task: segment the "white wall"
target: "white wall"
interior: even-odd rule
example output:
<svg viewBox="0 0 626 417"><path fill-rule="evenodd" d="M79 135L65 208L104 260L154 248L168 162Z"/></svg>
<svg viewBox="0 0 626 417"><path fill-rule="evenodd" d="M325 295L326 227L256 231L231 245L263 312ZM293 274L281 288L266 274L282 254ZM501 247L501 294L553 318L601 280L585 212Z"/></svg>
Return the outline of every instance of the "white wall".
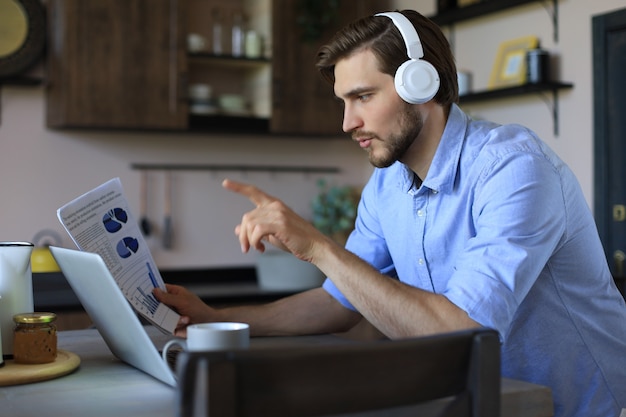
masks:
<svg viewBox="0 0 626 417"><path fill-rule="evenodd" d="M174 248L167 251L162 248L158 235L148 239L159 267L185 267L224 266L255 263L255 254L241 255L233 230L243 213L253 207L245 198L223 190L220 183L224 177L251 182L282 198L303 216L310 216L310 200L317 192L316 179L323 177L332 182L362 185L371 171L365 154L345 136L334 139L247 137L225 135L134 133L51 130L45 128L45 102L42 87L4 87L2 93L2 119L0 127L0 189L2 196L0 207L0 240L31 240L40 229L53 229L66 236L56 217L57 208L81 194L113 177L120 176L135 216L139 218L140 172L130 169L132 163L184 163L195 164L292 165L339 167L342 174L261 173L173 171L173 202ZM157 228L163 224L163 172L149 172L149 216ZM67 237L64 246L75 247Z"/></svg>
<svg viewBox="0 0 626 417"><path fill-rule="evenodd" d="M166 134L50 130L45 127L45 101L42 87L24 87L4 86L1 93L0 112L0 240L31 240L40 229L52 228L64 234L56 216L56 209L67 201L113 177L119 176L138 218L140 173L129 168L132 163L182 163L318 165L342 167L342 174L327 176L331 181L362 185L371 171L365 155L346 137L328 140L230 136L226 135ZM501 122L515 122L525 124L538 132L575 171L591 206L593 195L593 115L591 16L624 7L623 0L560 0L559 5L559 44L553 43L550 16L539 2L455 26L454 40L458 66L472 70L476 90L485 88L499 42L527 35L539 35L543 46L560 56L559 79L574 83L574 89L560 93L560 136L553 136L551 112L541 98L534 95L466 107L473 115ZM222 190L220 184L225 176L252 182L283 198L304 217L310 214L310 200L316 192L316 175L295 174L175 172L173 213L175 244L171 251L161 249L157 236L149 240L159 267L189 267L251 265L255 262L255 254L242 255L232 231L243 213L252 206L244 199ZM159 171L150 174L151 197L149 215L153 222L162 224L163 176ZM396 8L415 8L425 14L433 13L435 1L430 0L395 0ZM66 237L63 245L74 247Z"/></svg>

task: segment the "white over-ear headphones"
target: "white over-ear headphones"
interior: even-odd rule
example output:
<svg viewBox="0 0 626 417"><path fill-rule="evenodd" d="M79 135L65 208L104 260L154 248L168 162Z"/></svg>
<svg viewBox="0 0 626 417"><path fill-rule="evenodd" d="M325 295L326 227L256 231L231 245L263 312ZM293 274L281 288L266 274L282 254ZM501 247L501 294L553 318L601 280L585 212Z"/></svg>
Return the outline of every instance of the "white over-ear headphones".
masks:
<svg viewBox="0 0 626 417"><path fill-rule="evenodd" d="M437 71L432 64L425 60L421 59L424 56L421 41L415 28L408 18L398 12L387 12L374 15L376 16L385 16L391 19L400 32L405 42L409 59L402 64L397 70L394 79L395 88L399 96L405 101L412 104L422 104L432 99L436 94L440 85L440 79Z"/></svg>

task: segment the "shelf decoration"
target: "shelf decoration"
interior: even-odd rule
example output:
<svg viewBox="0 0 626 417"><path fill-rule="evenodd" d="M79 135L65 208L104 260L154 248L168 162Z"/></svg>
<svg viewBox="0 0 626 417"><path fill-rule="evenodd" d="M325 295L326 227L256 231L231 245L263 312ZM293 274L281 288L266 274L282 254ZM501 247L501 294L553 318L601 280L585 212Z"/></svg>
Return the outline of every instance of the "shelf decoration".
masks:
<svg viewBox="0 0 626 417"><path fill-rule="evenodd" d="M537 36L527 36L503 42L500 46L494 63L488 85L490 89L521 85L526 82L526 55L527 51L537 48L539 44Z"/></svg>

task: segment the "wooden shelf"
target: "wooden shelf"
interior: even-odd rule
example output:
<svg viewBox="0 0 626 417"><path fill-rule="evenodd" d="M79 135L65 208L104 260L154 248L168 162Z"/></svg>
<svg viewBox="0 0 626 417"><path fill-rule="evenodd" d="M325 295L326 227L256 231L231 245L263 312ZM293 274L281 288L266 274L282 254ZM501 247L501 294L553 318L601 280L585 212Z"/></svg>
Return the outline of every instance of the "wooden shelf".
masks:
<svg viewBox="0 0 626 417"><path fill-rule="evenodd" d="M17 76L8 78L0 79L0 85L27 86L38 86L43 84L43 77L25 76Z"/></svg>
<svg viewBox="0 0 626 417"><path fill-rule="evenodd" d="M478 102L491 100L500 98L504 98L516 96L549 91L550 92L556 92L557 90L573 88L573 84L569 83L555 82L545 82L547 83L529 84L497 89L480 91L465 95L460 96L460 104Z"/></svg>
<svg viewBox="0 0 626 417"><path fill-rule="evenodd" d="M545 3L551 0L482 0L478 3L463 7L447 10L430 17L434 22L441 26L446 25L451 25L457 22L465 21L526 4L535 3ZM553 37L555 42L558 42L558 0L552 0L552 11L551 15L553 30Z"/></svg>
<svg viewBox="0 0 626 417"><path fill-rule="evenodd" d="M529 84L497 89L480 91L462 96L459 99L460 104L473 103L488 101L496 99L506 98L537 93L550 92L552 96L551 110L553 122L553 127L554 135L558 137L559 129L558 91L564 89L572 89L574 84L561 82L544 82L546 83Z"/></svg>
<svg viewBox="0 0 626 417"><path fill-rule="evenodd" d="M191 114L189 117L189 131L194 132L205 132L209 131L215 133L230 133L253 134L269 134L269 119L265 118L232 116L224 115L199 115Z"/></svg>
<svg viewBox="0 0 626 417"><path fill-rule="evenodd" d="M233 67L256 67L266 65L272 62L266 58L254 58L238 57L227 55L217 55L210 53L189 53L188 56L189 60L196 64L206 63L214 66Z"/></svg>
<svg viewBox="0 0 626 417"><path fill-rule="evenodd" d="M454 23L479 17L529 3L542 2L542 0L482 0L484 1L463 7L452 9L442 12L429 18L439 25L449 25Z"/></svg>

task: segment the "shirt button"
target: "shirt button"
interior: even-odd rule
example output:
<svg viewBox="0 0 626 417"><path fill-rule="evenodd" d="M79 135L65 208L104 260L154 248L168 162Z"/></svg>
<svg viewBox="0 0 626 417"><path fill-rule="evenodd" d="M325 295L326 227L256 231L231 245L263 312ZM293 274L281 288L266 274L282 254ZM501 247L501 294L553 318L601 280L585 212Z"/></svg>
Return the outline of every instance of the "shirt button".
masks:
<svg viewBox="0 0 626 417"><path fill-rule="evenodd" d="M438 191L436 190L432 190L433 195L434 194L438 194Z"/></svg>
<svg viewBox="0 0 626 417"><path fill-rule="evenodd" d="M419 266L420 265L424 265L424 259L420 258L418 261Z"/></svg>
<svg viewBox="0 0 626 417"><path fill-rule="evenodd" d="M423 217L424 215L424 211L420 209L417 212L418 217Z"/></svg>

